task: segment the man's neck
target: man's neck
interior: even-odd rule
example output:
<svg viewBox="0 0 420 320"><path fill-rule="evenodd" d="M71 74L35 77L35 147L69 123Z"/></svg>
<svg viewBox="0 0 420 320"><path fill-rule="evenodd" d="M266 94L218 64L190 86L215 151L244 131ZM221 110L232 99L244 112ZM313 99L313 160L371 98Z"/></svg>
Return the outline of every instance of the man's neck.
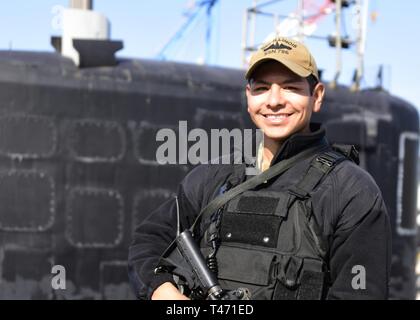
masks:
<svg viewBox="0 0 420 320"><path fill-rule="evenodd" d="M262 156L261 171L264 171L268 169L274 157L278 152L282 146L285 140L276 140L269 138L268 137L264 135L264 142ZM302 131L300 132L304 133L308 133L311 132L309 125Z"/></svg>
<svg viewBox="0 0 420 320"><path fill-rule="evenodd" d="M269 168L274 156L276 155L281 146L283 142L284 141L274 140L270 139L266 137L264 137L264 146L262 156L262 161L261 170L264 171L268 169Z"/></svg>

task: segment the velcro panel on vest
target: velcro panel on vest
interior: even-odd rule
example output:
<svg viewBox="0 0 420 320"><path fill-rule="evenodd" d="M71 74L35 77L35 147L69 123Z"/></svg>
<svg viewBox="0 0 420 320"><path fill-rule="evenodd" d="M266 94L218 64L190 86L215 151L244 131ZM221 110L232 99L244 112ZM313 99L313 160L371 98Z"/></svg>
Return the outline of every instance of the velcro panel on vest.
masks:
<svg viewBox="0 0 420 320"><path fill-rule="evenodd" d="M249 212L263 214L272 214L276 208L278 203L279 199L260 196L262 197L241 197L238 203L237 210L240 212Z"/></svg>
<svg viewBox="0 0 420 320"><path fill-rule="evenodd" d="M277 240L281 222L281 218L276 216L271 215L235 213L227 212L223 214L221 230L221 236L222 242L235 242L268 247L275 248L277 245Z"/></svg>
<svg viewBox="0 0 420 320"><path fill-rule="evenodd" d="M247 213L251 214L274 215L279 216L283 218L287 217L291 196L288 192L259 191L247 191L242 195L231 200L228 205L227 211L233 213Z"/></svg>

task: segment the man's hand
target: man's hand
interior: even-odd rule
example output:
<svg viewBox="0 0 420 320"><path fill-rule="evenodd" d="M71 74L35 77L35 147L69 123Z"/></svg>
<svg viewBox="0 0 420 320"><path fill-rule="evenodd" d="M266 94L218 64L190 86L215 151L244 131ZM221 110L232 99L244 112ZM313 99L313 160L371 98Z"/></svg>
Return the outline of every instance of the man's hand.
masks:
<svg viewBox="0 0 420 320"><path fill-rule="evenodd" d="M169 282L166 282L156 288L152 295L151 300L190 300L189 298L179 292L179 291L173 284Z"/></svg>

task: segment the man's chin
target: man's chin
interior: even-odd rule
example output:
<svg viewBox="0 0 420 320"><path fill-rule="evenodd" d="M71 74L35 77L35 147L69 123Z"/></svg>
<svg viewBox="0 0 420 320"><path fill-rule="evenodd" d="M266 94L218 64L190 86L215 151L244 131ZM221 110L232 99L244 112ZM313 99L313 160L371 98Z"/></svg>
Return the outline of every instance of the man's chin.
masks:
<svg viewBox="0 0 420 320"><path fill-rule="evenodd" d="M265 137L269 139L280 143L286 139L289 135L287 133L283 134L275 134L265 133Z"/></svg>

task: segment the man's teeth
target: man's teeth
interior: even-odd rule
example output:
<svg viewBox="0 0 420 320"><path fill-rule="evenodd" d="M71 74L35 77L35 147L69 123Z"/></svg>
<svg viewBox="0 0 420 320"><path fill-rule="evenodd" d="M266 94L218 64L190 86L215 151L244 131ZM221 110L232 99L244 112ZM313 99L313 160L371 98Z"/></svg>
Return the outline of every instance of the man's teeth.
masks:
<svg viewBox="0 0 420 320"><path fill-rule="evenodd" d="M288 115L266 115L265 117L269 119L275 119L273 120L279 119L283 119L288 117Z"/></svg>

